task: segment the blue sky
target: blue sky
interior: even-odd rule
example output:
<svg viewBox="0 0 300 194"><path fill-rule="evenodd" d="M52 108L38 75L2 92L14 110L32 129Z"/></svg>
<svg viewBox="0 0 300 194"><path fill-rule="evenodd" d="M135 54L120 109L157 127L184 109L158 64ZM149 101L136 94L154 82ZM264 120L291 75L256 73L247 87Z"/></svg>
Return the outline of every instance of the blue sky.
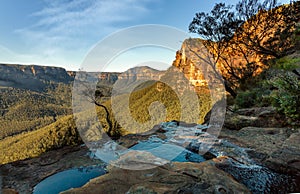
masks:
<svg viewBox="0 0 300 194"><path fill-rule="evenodd" d="M195 13L201 11L209 11L217 1L191 0L103 0L0 0L0 63L34 64L43 65L58 66L63 67L69 70L78 70L81 66L81 64L87 54L98 42L112 33L121 29L136 25L151 24L157 24L168 25L179 29L188 32L187 28ZM110 71L123 71L122 67L118 69L118 64L122 65L136 62L120 57L115 63L114 68L108 69ZM164 62L170 64L176 55L171 51L166 52L158 51L164 58ZM128 52L129 58L135 58L134 52ZM237 0L228 1L229 3L234 4ZM138 54L146 53L146 49Z"/></svg>

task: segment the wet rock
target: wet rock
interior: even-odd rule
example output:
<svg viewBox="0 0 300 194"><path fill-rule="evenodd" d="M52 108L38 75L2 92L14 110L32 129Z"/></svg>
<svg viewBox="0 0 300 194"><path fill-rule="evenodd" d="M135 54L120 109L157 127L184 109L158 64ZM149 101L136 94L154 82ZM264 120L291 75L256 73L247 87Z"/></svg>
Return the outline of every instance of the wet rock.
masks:
<svg viewBox="0 0 300 194"><path fill-rule="evenodd" d="M163 134L167 131L160 126L162 125L155 125L152 129L146 132L139 134L129 134L121 137L115 142L119 144L118 145L122 146L126 148L129 148L135 145L140 141L143 141L149 139L150 136L154 135L163 140L166 139L166 136Z"/></svg>
<svg viewBox="0 0 300 194"><path fill-rule="evenodd" d="M234 131L226 129L223 129L221 133L221 137L229 140L243 147L250 148L247 152L253 159L277 172L282 173L287 173L293 175L300 176L300 167L299 163L300 159L300 129L284 128L267 128L247 127L238 131Z"/></svg>
<svg viewBox="0 0 300 194"><path fill-rule="evenodd" d="M230 194L234 191L241 193L250 193L250 191L243 185L234 180L230 175L214 166L214 162L190 163L166 163L162 165L152 163L152 168L148 168L139 170L133 170L129 168L118 168L123 167L122 164L128 167L133 167L137 165L144 168L145 161L153 161L155 157L150 154L141 154L141 152L132 152L122 156L115 164L109 166L109 173L105 175L92 180L81 188L74 189L63 192L64 194L73 193L151 193L212 193L216 190L215 185L222 185Z"/></svg>
<svg viewBox="0 0 300 194"><path fill-rule="evenodd" d="M255 163L251 164L246 164L239 161L234 158L223 156L212 160L215 162L215 166L227 172L233 176L237 180L241 183L245 185L251 192L255 194L266 193L288 193L297 191L297 183L292 176L287 175L274 172L267 168L256 164Z"/></svg>

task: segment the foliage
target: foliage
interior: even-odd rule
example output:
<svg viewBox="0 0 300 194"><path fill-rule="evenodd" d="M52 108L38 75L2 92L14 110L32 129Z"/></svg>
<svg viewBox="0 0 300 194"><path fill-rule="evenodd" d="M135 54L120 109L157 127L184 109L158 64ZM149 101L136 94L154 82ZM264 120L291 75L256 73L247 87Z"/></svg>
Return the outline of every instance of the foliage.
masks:
<svg viewBox="0 0 300 194"><path fill-rule="evenodd" d="M234 101L236 106L238 106L235 108L248 108L256 106L259 107L270 106L271 104L270 98L269 96L271 92L271 90L267 87L261 86L263 87L258 87L252 88L248 90L239 92L237 96Z"/></svg>
<svg viewBox="0 0 300 194"><path fill-rule="evenodd" d="M8 136L15 135L23 132L30 131L40 128L54 122L62 116L68 115L72 113L71 104L71 85L67 84L54 84L49 86L48 90L45 92L38 92L22 89L12 88L8 88L4 87L0 89L1 93L0 100L0 111L1 115L0 120L0 140Z"/></svg>
<svg viewBox="0 0 300 194"><path fill-rule="evenodd" d="M166 112L165 116L163 112L155 112L159 115L153 115L163 120L161 121L181 120L187 122L195 122L195 118L191 115L196 115L196 122L202 123L206 114L211 108L211 99L209 93L202 92L195 95L196 98L199 103L199 107L192 107L193 103L188 103L185 107L181 107L182 105L180 101L181 100L188 102L195 99L190 99L191 95L187 94L183 96L188 99L182 99L176 94L172 88L166 85L163 90L159 92L156 86L157 82L149 84L144 84L143 88L140 86L135 87L138 88L130 94L124 94L116 96L114 100L116 107L114 111L118 112L123 121L121 125L117 122L114 114L113 113L110 100L102 103L108 109L109 113L109 119L113 123L113 128L112 133L120 136L129 133L135 133L138 131L133 131L133 126L132 119L136 122L142 124L147 123L149 129L158 123L157 119L151 119L151 108L152 103L158 102L163 104ZM106 118L105 120L106 115L105 111L101 108L97 106L98 117L105 131L107 132L109 127ZM129 110L130 114L126 114L128 113L122 109L124 105L129 98ZM142 128L137 132L145 132ZM187 114L183 114L184 110Z"/></svg>
<svg viewBox="0 0 300 194"><path fill-rule="evenodd" d="M242 24L243 20L236 20L236 16L234 11L232 10L233 6L231 5L225 5L225 3L217 3L213 8L210 13L200 12L201 13L196 13L196 15L191 23L189 27L190 32L196 33L200 35L200 37L206 40L209 40L213 42L218 42L227 41L231 39L233 37L234 33L238 27Z"/></svg>
<svg viewBox="0 0 300 194"><path fill-rule="evenodd" d="M279 112L283 113L286 117L291 119L294 120L299 120L300 118L300 82L295 75L290 72L289 72L284 73L284 74L273 79L268 83L277 89L272 92L271 96L273 100L272 103L274 107L276 107Z"/></svg>
<svg viewBox="0 0 300 194"><path fill-rule="evenodd" d="M244 1L241 1L237 4L236 9L239 19L243 19L246 23L237 30L235 35L242 38L237 39L237 43L244 45L247 49L255 52L260 55L264 56L265 58L270 57L280 58L289 54L294 46L294 42L293 37L296 27L297 22L299 17L299 13L297 10L300 4L299 2L292 2L287 5L278 6L277 0L265 0L261 2L258 0L248 0Z"/></svg>
<svg viewBox="0 0 300 194"><path fill-rule="evenodd" d="M256 102L256 93L254 91L250 91L249 90L239 93L235 99L235 104L240 108L248 108L254 106Z"/></svg>
<svg viewBox="0 0 300 194"><path fill-rule="evenodd" d="M274 65L273 64L273 68L280 69L288 71L290 71L298 67L299 67L300 61L300 57L296 58L292 58L288 56L284 57L283 57L277 60L276 61Z"/></svg>
<svg viewBox="0 0 300 194"><path fill-rule="evenodd" d="M258 1L258 0L244 0L238 2L234 10L234 6L221 3L216 4L210 13L201 12L196 14L189 27L190 32L197 33L200 37L204 39L203 43L210 52L214 55L214 59L217 65L212 64L214 69L219 68L223 76L226 90L235 98L237 89L245 90L244 85L254 76L260 73L263 68L261 63L259 63L261 59L265 60L272 57L279 58L286 55L291 52L294 47L294 33L299 14L297 11L299 7L299 2L292 3L287 6L285 5L277 7L277 1L271 0Z"/></svg>
<svg viewBox="0 0 300 194"><path fill-rule="evenodd" d="M186 107L181 107L184 100L188 102L196 99L192 99L192 94L190 95L187 93L190 91L186 91L185 95L181 96L174 92L174 90L169 86L165 85L163 91L158 92L156 88L156 83L154 85L132 93L130 97L130 109L132 117L139 122L143 123L150 120L149 107L153 102L159 102L163 104L166 111L165 120L163 121L179 120L183 119L183 121L188 122L193 122L193 115L198 113L196 112L200 112L200 115L198 115L198 123L202 123L205 115L210 110L211 106L211 102L210 95L207 93L201 92L203 93L197 93L196 97L199 103L199 109L196 107L191 107L193 103L186 105ZM183 111L189 112L190 118L183 114ZM186 97L188 99L182 99Z"/></svg>
<svg viewBox="0 0 300 194"><path fill-rule="evenodd" d="M247 108L255 106L261 107L262 106L272 106L276 108L278 112L286 116L286 117L291 125L294 121L299 121L300 117L300 87L299 74L295 69L299 67L300 58L294 58L290 56L286 56L279 59L269 61L273 64L271 65L270 69L265 71L256 78L254 84L245 91L240 91L235 100L235 104L237 108Z"/></svg>
<svg viewBox="0 0 300 194"><path fill-rule="evenodd" d="M47 151L54 149L60 148L67 145L76 145L81 143L80 137L78 133L72 116L67 116L60 119L54 123L40 129L33 131L29 132L25 132L17 135L8 137L0 141L0 147L1 151L0 160L0 164L2 164L33 157L35 157Z"/></svg>

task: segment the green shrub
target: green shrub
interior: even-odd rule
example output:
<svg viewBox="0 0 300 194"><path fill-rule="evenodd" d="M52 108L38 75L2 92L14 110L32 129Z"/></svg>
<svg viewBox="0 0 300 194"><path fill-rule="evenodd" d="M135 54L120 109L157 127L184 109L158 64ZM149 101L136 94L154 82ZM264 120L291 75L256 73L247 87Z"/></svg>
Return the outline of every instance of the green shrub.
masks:
<svg viewBox="0 0 300 194"><path fill-rule="evenodd" d="M298 58L293 58L286 56L288 57L279 58L281 59L276 60L274 67L274 68L278 69L282 69L287 71L292 70L298 67L299 67L300 60L299 56Z"/></svg>
<svg viewBox="0 0 300 194"><path fill-rule="evenodd" d="M235 100L235 104L240 108L247 108L251 107L255 105L256 94L252 91L247 90L247 91L239 93L237 96Z"/></svg>
<svg viewBox="0 0 300 194"><path fill-rule="evenodd" d="M256 106L261 107L266 106L270 106L271 104L270 98L269 96L271 92L268 87L263 86L260 88L253 88L253 89L242 92L239 92L236 98L235 99L235 104L237 107L238 108L248 108Z"/></svg>
<svg viewBox="0 0 300 194"><path fill-rule="evenodd" d="M271 95L272 101L272 105L277 108L278 111L282 113L288 118L292 119L293 120L299 120L300 118L300 82L297 78L296 76L289 72L286 73L269 81L269 84L276 88L277 89L273 91Z"/></svg>

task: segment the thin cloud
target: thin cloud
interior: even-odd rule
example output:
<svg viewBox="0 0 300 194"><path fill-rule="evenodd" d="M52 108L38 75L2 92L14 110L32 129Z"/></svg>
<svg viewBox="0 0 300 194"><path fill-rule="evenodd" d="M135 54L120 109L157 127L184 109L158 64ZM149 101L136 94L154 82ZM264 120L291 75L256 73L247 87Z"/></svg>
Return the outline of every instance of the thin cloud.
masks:
<svg viewBox="0 0 300 194"><path fill-rule="evenodd" d="M90 47L105 36L119 28L119 24L123 24L136 20L151 11L146 8L150 0L121 0L117 1L105 0L93 0L89 1L83 0L62 0L45 0L45 7L37 12L31 14L31 17L36 20L35 24L26 28L16 30L15 32L21 36L25 42L26 46L31 48L31 52L36 52L44 58L53 57L63 57L65 51L68 55L72 55L69 50L72 50L73 55L84 57L85 52L87 52ZM70 59L69 59L72 64L76 61Z"/></svg>

